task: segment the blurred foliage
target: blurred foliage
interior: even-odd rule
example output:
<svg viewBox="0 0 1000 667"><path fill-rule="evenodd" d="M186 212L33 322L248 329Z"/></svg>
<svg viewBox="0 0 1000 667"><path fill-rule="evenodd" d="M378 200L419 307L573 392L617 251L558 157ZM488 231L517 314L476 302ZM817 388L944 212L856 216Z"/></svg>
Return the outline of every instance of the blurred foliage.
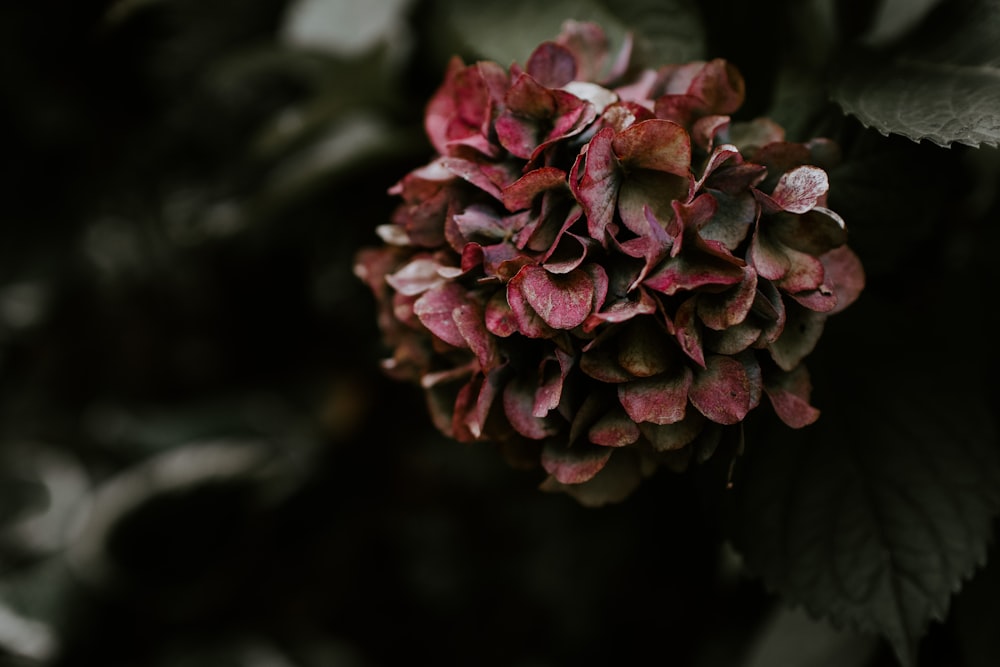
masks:
<svg viewBox="0 0 1000 667"><path fill-rule="evenodd" d="M521 3L482 1L480 13L448 0L253 0L40 0L0 5L0 123L9 130L2 159L5 189L0 236L0 664L73 666L384 665L418 662L496 665L633 664L652 654L682 665L755 665L789 650L804 631L828 652L807 664L892 665L889 646L788 619L727 544L723 530L728 459L684 475L658 474L622 505L595 510L537 491L538 473L508 469L489 447L464 448L443 440L430 425L418 390L389 382L378 370L382 350L369 294L352 273L353 258L396 205L385 190L432 154L422 131L422 111L450 55L524 58L544 24L531 24L513 43L498 39L486 15L516 27L532 18ZM905 352L930 374L936 364L960 366L970 357L987 373L1000 370L987 345L997 325L995 265L986 254L995 244L997 155L887 139L846 117L828 99L824 85L837 57L859 44L886 44L919 22L894 1L860 14L852 0L634 2L558 2L543 11L608 15L619 35L635 28L647 53L722 56L738 65L748 80L747 117L770 112L801 138L826 133L842 142L845 160L832 174L831 204L847 218L874 295L962 325L922 338ZM996 607L995 563L958 598L954 617L930 627L918 664L993 664L981 615ZM737 484L749 483L750 459L734 461ZM836 348L820 367L837 369ZM997 405L994 388L979 396ZM827 377L828 392L846 387Z"/></svg>

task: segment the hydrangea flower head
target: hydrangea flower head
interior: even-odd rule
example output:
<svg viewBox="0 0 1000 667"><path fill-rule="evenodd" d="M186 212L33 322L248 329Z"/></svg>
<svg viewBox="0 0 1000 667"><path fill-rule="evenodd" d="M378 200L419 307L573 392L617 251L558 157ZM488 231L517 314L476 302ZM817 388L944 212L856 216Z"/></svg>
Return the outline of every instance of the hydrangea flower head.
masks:
<svg viewBox="0 0 1000 667"><path fill-rule="evenodd" d="M734 67L720 59L641 70L630 66L629 42L612 55L604 32L595 24L567 22L556 40L539 45L523 66L451 60L442 84L426 107L425 128L436 155L430 163L409 173L389 191L402 200L390 223L377 228L383 245L359 252L355 271L371 287L379 305L380 327L392 352L385 371L424 387L435 426L455 440L499 442L513 460L540 464L549 475L542 488L567 491L589 505L623 498L661 464L677 470L712 455L726 427L738 424L765 401L789 427L800 428L818 419L803 359L815 348L827 317L851 304L865 283L860 261L847 247L845 221L825 206L829 184L826 171L837 159L837 147L827 139L788 143L781 128L767 119L738 123L730 119L744 101L744 81Z"/></svg>

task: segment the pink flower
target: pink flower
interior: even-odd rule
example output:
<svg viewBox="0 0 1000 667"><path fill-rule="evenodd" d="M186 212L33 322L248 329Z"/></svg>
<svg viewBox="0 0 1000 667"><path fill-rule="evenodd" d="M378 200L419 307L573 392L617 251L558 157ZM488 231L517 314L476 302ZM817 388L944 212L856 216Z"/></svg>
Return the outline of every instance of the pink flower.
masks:
<svg viewBox="0 0 1000 667"><path fill-rule="evenodd" d="M837 152L830 142L789 143L774 122L731 123L730 116L744 101L744 81L730 64L717 60L639 70L628 68L629 45L612 57L603 32L594 24L569 22L558 39L538 46L523 67L453 61L426 111L426 131L438 155L390 189L403 200L390 224L378 228L385 245L358 253L356 268L379 302L379 323L392 354L385 369L424 386L435 425L455 440L498 442L513 460L542 466L548 475L543 488L565 490L589 505L621 499L660 464L677 470L711 456L725 429L741 422L765 400L783 421L796 429L817 420L804 359L817 344L826 318L848 306L862 291L865 277L857 257L848 249L845 222L825 205L829 182L823 167Z"/></svg>

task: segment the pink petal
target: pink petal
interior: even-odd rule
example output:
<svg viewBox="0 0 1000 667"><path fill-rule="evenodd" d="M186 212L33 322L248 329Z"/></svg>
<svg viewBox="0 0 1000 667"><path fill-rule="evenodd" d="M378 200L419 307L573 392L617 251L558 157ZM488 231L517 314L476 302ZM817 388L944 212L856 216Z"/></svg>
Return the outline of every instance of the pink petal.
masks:
<svg viewBox="0 0 1000 667"><path fill-rule="evenodd" d="M714 422L726 425L736 424L744 419L752 407L754 393L759 394L759 388L753 387L746 367L739 361L731 357L720 355L710 355L706 360L706 368L696 373L689 393L691 402L701 413Z"/></svg>
<svg viewBox="0 0 1000 667"><path fill-rule="evenodd" d="M509 283L508 292L517 291L546 324L556 329L571 329L583 323L593 310L594 306L595 287L593 279L586 271L579 269L563 275L553 274L538 266L525 265Z"/></svg>
<svg viewBox="0 0 1000 667"><path fill-rule="evenodd" d="M785 256L789 261L789 269L781 278L775 281L777 286L784 291L794 293L817 289L822 285L824 277L824 271L822 263L819 259L811 255L786 248L784 252Z"/></svg>
<svg viewBox="0 0 1000 667"><path fill-rule="evenodd" d="M652 317L635 318L625 325L615 340L618 347L617 361L620 367L636 378L650 377L662 374L676 365L677 359L671 347L668 333Z"/></svg>
<svg viewBox="0 0 1000 667"><path fill-rule="evenodd" d="M532 382L519 378L515 378L504 387L502 400L505 415L513 428L520 434L527 438L535 440L541 440L558 432L558 428L553 421L547 418L540 418L533 415L534 409L536 386Z"/></svg>
<svg viewBox="0 0 1000 667"><path fill-rule="evenodd" d="M558 481L563 484L579 484L591 479L607 464L612 452L611 448L595 446L575 446L570 448L550 443L546 443L542 450L541 461L544 469Z"/></svg>
<svg viewBox="0 0 1000 667"><path fill-rule="evenodd" d="M742 106L745 96L745 82L737 69L731 64L719 58L708 61L696 75L688 88L687 92L705 101L706 105L706 112L713 114L733 114Z"/></svg>
<svg viewBox="0 0 1000 667"><path fill-rule="evenodd" d="M660 452L675 451L680 449L693 442L702 431L706 422L705 416L696 411L690 411L680 422L660 425L646 422L639 425L642 435L652 444L653 448Z"/></svg>
<svg viewBox="0 0 1000 667"><path fill-rule="evenodd" d="M795 368L815 347L818 342L823 330L827 315L803 308L794 302L788 305L786 322L780 336L768 346L771 356L781 369L789 371Z"/></svg>
<svg viewBox="0 0 1000 667"><path fill-rule="evenodd" d="M621 184L619 194L619 212L623 222L628 229L637 234L648 227L647 211L662 224L673 219L674 213L673 203L677 200L685 200L689 197L692 179L679 177L673 174L650 170L638 170L630 173Z"/></svg>
<svg viewBox="0 0 1000 667"><path fill-rule="evenodd" d="M655 313L657 307L655 302L645 289L639 286L638 299L622 298L606 306L601 312L592 314L585 322L583 326L584 330L588 332L592 331L604 323L615 323L624 322L640 315L645 315Z"/></svg>
<svg viewBox="0 0 1000 667"><path fill-rule="evenodd" d="M487 303L485 314L485 326L490 333L502 338L508 337L518 330L517 318L513 313L507 301L505 291L501 290L495 293Z"/></svg>
<svg viewBox="0 0 1000 667"><path fill-rule="evenodd" d="M631 169L647 169L665 172L684 177L690 176L691 153L690 138L682 126L667 120L653 119L633 124L615 137L612 146L622 163Z"/></svg>
<svg viewBox="0 0 1000 667"><path fill-rule="evenodd" d="M801 365L789 371L769 373L764 385L764 389L775 411L784 423L793 428L800 428L816 422L821 412L810 404L811 384L806 366Z"/></svg>
<svg viewBox="0 0 1000 667"><path fill-rule="evenodd" d="M594 423L588 431L588 440L595 444L608 447L622 447L636 442L640 436L639 427L628 416L621 407L614 407Z"/></svg>
<svg viewBox="0 0 1000 667"><path fill-rule="evenodd" d="M556 334L555 330L547 324L531 306L521 288L524 279L523 270L529 266L539 269L533 265L524 265L508 283L506 287L506 301L509 306L510 312L518 332L529 338L551 338Z"/></svg>
<svg viewBox="0 0 1000 667"><path fill-rule="evenodd" d="M412 296L421 294L445 281L438 270L442 267L437 261L431 258L418 256L394 273L386 276L386 282L402 295Z"/></svg>
<svg viewBox="0 0 1000 667"><path fill-rule="evenodd" d="M501 199L501 190L488 172L480 164L464 159L453 157L448 157L441 161L442 165L452 173L481 189L497 199Z"/></svg>
<svg viewBox="0 0 1000 667"><path fill-rule="evenodd" d="M597 507L622 502L638 487L642 479L641 460L636 456L629 456L630 450L618 451L595 476L582 483L562 484L551 475L539 487L542 491L566 493L584 507Z"/></svg>
<svg viewBox="0 0 1000 667"><path fill-rule="evenodd" d="M693 250L668 259L651 275L642 283L649 288L671 296L679 291L688 291L707 286L721 286L739 284L743 279L743 269L740 262L734 258L725 259L719 254Z"/></svg>
<svg viewBox="0 0 1000 667"><path fill-rule="evenodd" d="M735 355L747 349L761 338L762 328L748 319L740 323L719 331L710 329L706 329L703 333L703 347L708 350L726 355Z"/></svg>
<svg viewBox="0 0 1000 667"><path fill-rule="evenodd" d="M702 342L702 333L700 324L695 315L698 296L687 299L678 309L674 318L676 330L675 334L681 348L688 357L701 367L705 367L705 360Z"/></svg>
<svg viewBox="0 0 1000 667"><path fill-rule="evenodd" d="M803 214L797 215L784 213L767 219L766 223L768 233L785 245L799 251L818 256L844 244L848 240L844 221L838 214L824 207L817 206Z"/></svg>
<svg viewBox="0 0 1000 667"><path fill-rule="evenodd" d="M502 199L505 206L509 211L516 211L522 209L530 208L535 197L545 191L566 185L566 174L563 170L553 167L543 167L529 172L507 187L502 192Z"/></svg>
<svg viewBox="0 0 1000 667"><path fill-rule="evenodd" d="M544 86L551 88L557 88L565 85L576 78L577 68L576 60L570 50L554 42L544 42L536 48L527 61L525 68L526 72Z"/></svg>
<svg viewBox="0 0 1000 667"><path fill-rule="evenodd" d="M621 180L621 167L611 147L614 136L614 129L605 128L596 133L574 164L571 173L570 182L572 190L587 216L588 234L599 242L604 243L604 230L613 221Z"/></svg>
<svg viewBox="0 0 1000 667"><path fill-rule="evenodd" d="M487 330L483 308L477 303L471 301L455 308L452 316L456 326L468 346L476 355L483 372L488 372L498 365L500 361L495 339Z"/></svg>
<svg viewBox="0 0 1000 667"><path fill-rule="evenodd" d="M865 276L862 264L857 256L846 245L826 253L820 258L824 267L826 283L832 285L836 298L836 306L831 310L831 314L840 312L854 302L859 296L865 286Z"/></svg>
<svg viewBox="0 0 1000 667"><path fill-rule="evenodd" d="M554 355L543 360L539 369L539 375L541 382L535 397L535 402L533 408L533 415L537 417L544 417L559 405L562 395L564 381L575 359L558 348L555 348Z"/></svg>
<svg viewBox="0 0 1000 667"><path fill-rule="evenodd" d="M741 282L723 292L716 294L705 293L699 297L697 313L700 319L707 327L717 330L724 330L744 321L749 313L756 295L757 281L757 272L750 265L743 267L743 278Z"/></svg>
<svg viewBox="0 0 1000 667"><path fill-rule="evenodd" d="M580 369L589 376L604 383L621 383L634 379L633 375L623 368L618 360L617 347L611 341L603 345L599 345L585 349L580 359Z"/></svg>
<svg viewBox="0 0 1000 667"><path fill-rule="evenodd" d="M427 291L414 303L413 310L420 321L430 332L445 342L456 347L467 348L468 344L455 321L453 314L457 308L468 304L468 296L464 288L456 283L447 283Z"/></svg>
<svg viewBox="0 0 1000 667"><path fill-rule="evenodd" d="M692 371L683 365L680 374L636 380L618 385L619 400L627 413L636 423L649 422L657 424L666 424L675 423L684 418L688 399L688 392L692 382Z"/></svg>
<svg viewBox="0 0 1000 667"><path fill-rule="evenodd" d="M597 23L569 20L564 23L563 28L556 42L567 48L573 55L580 71L573 77L583 81L598 81L603 71L608 55L608 40L602 28Z"/></svg>

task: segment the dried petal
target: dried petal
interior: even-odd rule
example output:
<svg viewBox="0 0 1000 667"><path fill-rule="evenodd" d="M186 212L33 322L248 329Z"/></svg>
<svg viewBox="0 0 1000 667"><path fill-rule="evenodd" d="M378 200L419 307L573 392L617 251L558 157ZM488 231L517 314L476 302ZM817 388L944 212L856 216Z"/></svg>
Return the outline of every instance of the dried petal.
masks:
<svg viewBox="0 0 1000 667"><path fill-rule="evenodd" d="M692 382L692 371L683 365L679 373L635 380L617 386L619 399L627 414L636 422L651 422L657 424L673 424L684 418L688 399L688 392Z"/></svg>

